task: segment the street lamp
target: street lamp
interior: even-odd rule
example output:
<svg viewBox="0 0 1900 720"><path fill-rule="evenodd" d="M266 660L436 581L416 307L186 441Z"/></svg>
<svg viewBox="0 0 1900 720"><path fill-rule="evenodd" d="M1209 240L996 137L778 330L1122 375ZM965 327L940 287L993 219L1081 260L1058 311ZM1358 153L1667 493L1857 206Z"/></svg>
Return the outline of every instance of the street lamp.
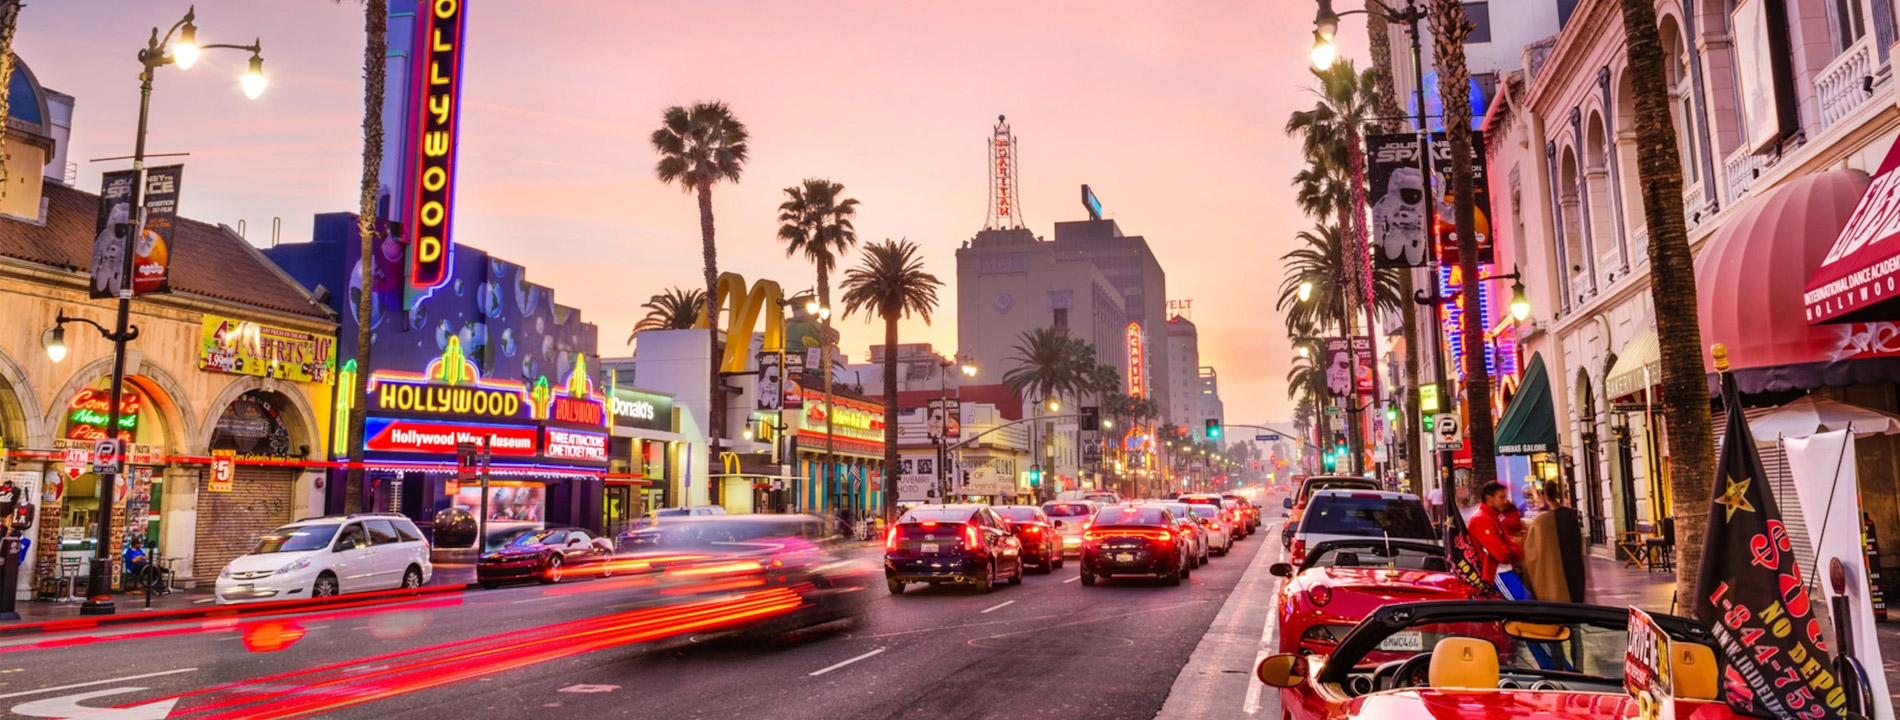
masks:
<svg viewBox="0 0 1900 720"><path fill-rule="evenodd" d="M1059 412L1061 406L1059 400L1055 398L1050 398L1047 403L1047 407L1050 412Z"/></svg>
<svg viewBox="0 0 1900 720"><path fill-rule="evenodd" d="M1525 293L1525 289L1521 279L1514 279L1511 289L1512 295L1509 305L1511 315L1518 321L1522 322L1529 317L1531 310L1531 305Z"/></svg>
<svg viewBox="0 0 1900 720"><path fill-rule="evenodd" d="M1330 0L1317 0L1318 6L1318 11L1314 22L1316 31L1315 36L1330 42L1336 34L1339 22L1340 16L1333 11L1330 4Z"/></svg>
<svg viewBox="0 0 1900 720"><path fill-rule="evenodd" d="M205 49L233 49L252 53L248 71L240 81L246 96L256 99L266 86L262 72L261 43L256 41L249 45L214 44L201 46L196 39L195 6L161 36L155 26L146 46L136 54L143 68L139 76L141 96L132 168L139 175L134 184L133 208L145 207L145 149L154 70L172 63L189 70ZM43 335L43 347L55 363L66 356L63 325L71 321L92 325L115 346L107 424L109 438L119 440L120 409L123 397L126 343L138 337L138 327L128 325L132 287L128 278L115 291L117 298L115 329L110 331L95 321L58 314L55 326ZM112 533L112 509L116 506L114 478L123 474L124 451L114 451L104 480L99 484L101 501L94 552L90 563L85 602L80 608L81 615L108 615L117 611L109 591L109 569L117 558L109 558ZM142 221L135 220L131 232L121 233L127 246L119 253L129 265L123 277L130 278L129 264L133 254L131 244Z"/></svg>
<svg viewBox="0 0 1900 720"><path fill-rule="evenodd" d="M1329 69L1336 59L1336 50L1331 41L1316 30L1314 34L1315 42L1309 52L1311 61L1316 69L1323 70Z"/></svg>
<svg viewBox="0 0 1900 720"><path fill-rule="evenodd" d="M1302 280L1297 288L1296 295L1299 302L1307 302L1311 297L1313 290L1313 283L1309 280Z"/></svg>

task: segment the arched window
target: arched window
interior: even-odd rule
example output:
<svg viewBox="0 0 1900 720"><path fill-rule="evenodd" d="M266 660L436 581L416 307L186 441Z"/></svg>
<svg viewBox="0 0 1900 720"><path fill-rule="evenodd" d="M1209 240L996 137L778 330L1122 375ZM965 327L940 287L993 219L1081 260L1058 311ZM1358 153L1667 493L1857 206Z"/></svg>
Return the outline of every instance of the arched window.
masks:
<svg viewBox="0 0 1900 720"><path fill-rule="evenodd" d="M1673 17L1664 17L1659 28L1662 44L1668 50L1668 61L1665 65L1671 103L1671 114L1676 130L1685 186L1695 185L1701 182L1699 148L1695 140L1698 136L1691 58L1682 34Z"/></svg>

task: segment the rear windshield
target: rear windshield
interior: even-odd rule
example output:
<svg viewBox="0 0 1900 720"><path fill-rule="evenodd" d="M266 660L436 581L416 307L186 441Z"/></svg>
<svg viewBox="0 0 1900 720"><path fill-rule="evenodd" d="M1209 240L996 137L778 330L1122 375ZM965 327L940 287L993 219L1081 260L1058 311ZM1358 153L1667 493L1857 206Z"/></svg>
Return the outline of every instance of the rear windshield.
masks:
<svg viewBox="0 0 1900 720"><path fill-rule="evenodd" d="M1181 502L1192 505L1217 505L1221 501L1217 498L1202 496L1188 497L1181 498Z"/></svg>
<svg viewBox="0 0 1900 720"><path fill-rule="evenodd" d="M1092 511L1092 507L1085 503L1049 503L1042 506L1045 514L1052 518L1087 517Z"/></svg>
<svg viewBox="0 0 1900 720"><path fill-rule="evenodd" d="M1000 507L994 508L995 512L1007 520L1021 522L1036 522L1041 520L1038 509L1034 507L1020 506L1022 507Z"/></svg>
<svg viewBox="0 0 1900 720"><path fill-rule="evenodd" d="M1190 512L1190 506L1178 503L1171 503L1167 504L1155 504L1151 506L1164 509L1174 514L1177 521L1189 516Z"/></svg>
<svg viewBox="0 0 1900 720"><path fill-rule="evenodd" d="M969 520L976 510L969 508L916 508L907 513L898 521L906 523L930 521L960 523Z"/></svg>
<svg viewBox="0 0 1900 720"><path fill-rule="evenodd" d="M1189 509L1196 517L1203 518L1218 518L1221 513L1221 509L1211 505L1190 505Z"/></svg>
<svg viewBox="0 0 1900 720"><path fill-rule="evenodd" d="M1356 536L1430 539L1434 537L1432 526L1419 501L1412 498L1391 498L1374 495L1326 495L1314 498L1312 507L1301 520L1299 531L1306 533Z"/></svg>
<svg viewBox="0 0 1900 720"><path fill-rule="evenodd" d="M1094 525L1156 525L1164 523L1164 512L1161 508L1153 507L1110 507L1099 511L1095 518Z"/></svg>
<svg viewBox="0 0 1900 720"><path fill-rule="evenodd" d="M255 554L264 554L282 552L299 552L326 549L340 526L335 524L324 524L287 527L279 529L260 538L258 545L251 552Z"/></svg>
<svg viewBox="0 0 1900 720"><path fill-rule="evenodd" d="M1381 489L1377 481L1364 478L1324 478L1309 480L1302 489L1302 496L1310 500L1317 491L1328 489L1336 489L1353 490L1357 489L1370 490L1377 490Z"/></svg>

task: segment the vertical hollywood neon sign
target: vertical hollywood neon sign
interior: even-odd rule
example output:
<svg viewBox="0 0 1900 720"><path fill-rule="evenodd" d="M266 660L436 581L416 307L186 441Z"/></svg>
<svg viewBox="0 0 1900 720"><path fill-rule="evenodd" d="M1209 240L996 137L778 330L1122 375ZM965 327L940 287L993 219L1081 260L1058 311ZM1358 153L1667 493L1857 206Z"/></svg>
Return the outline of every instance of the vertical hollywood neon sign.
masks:
<svg viewBox="0 0 1900 720"><path fill-rule="evenodd" d="M463 33L465 24L463 0L423 0L424 9L417 23L413 89L413 133L409 141L414 162L409 184L412 201L406 224L410 241L410 292L425 293L448 279L454 190Z"/></svg>
<svg viewBox="0 0 1900 720"><path fill-rule="evenodd" d="M1131 322L1127 329L1127 340L1129 367L1128 383L1130 397L1144 397L1147 390L1143 331L1139 322Z"/></svg>

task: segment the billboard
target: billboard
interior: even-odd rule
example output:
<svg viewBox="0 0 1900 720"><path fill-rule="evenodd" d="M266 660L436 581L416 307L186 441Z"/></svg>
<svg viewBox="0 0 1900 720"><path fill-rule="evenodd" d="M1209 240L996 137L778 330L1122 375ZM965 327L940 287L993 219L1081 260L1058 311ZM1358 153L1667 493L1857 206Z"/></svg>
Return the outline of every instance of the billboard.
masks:
<svg viewBox="0 0 1900 720"><path fill-rule="evenodd" d="M131 295L169 293L169 256L173 243L179 182L183 166L173 165L147 169L143 214L136 211L138 170L110 172L103 175L92 256L90 297L97 299L118 297L129 288Z"/></svg>
<svg viewBox="0 0 1900 720"><path fill-rule="evenodd" d="M1325 368L1328 390L1332 397L1346 397L1352 394L1371 394L1375 392L1373 355L1371 338L1366 336L1355 336L1349 339L1344 337L1327 338L1325 344L1326 364ZM1357 357L1355 369L1353 356Z"/></svg>
<svg viewBox="0 0 1900 720"><path fill-rule="evenodd" d="M409 244L408 290L412 299L445 283L450 275L455 169L460 111L460 88L465 17L465 2L427 2L418 7L414 45L416 60L412 71L409 150L413 161L407 180L410 203L404 223Z"/></svg>
<svg viewBox="0 0 1900 720"><path fill-rule="evenodd" d="M1426 203L1425 175L1419 167L1419 136L1415 134L1379 134L1367 136L1367 178L1371 211L1373 241L1378 249L1374 259L1377 267L1417 267L1426 265L1431 260L1426 243L1426 226L1434 212ZM1453 210L1440 199L1435 210L1437 216L1448 216Z"/></svg>

